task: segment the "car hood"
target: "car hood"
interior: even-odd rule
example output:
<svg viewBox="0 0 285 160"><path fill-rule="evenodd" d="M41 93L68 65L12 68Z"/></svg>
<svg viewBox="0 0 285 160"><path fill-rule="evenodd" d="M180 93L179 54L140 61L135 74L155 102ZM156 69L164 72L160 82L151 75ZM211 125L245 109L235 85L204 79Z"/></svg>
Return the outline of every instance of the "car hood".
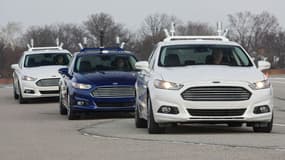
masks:
<svg viewBox="0 0 285 160"><path fill-rule="evenodd" d="M265 79L264 74L254 67L243 67L221 66L187 66L185 67L179 67L159 68L157 73L159 73L163 79L164 80L178 83L203 82L215 81L228 82L248 82L250 83L260 81Z"/></svg>
<svg viewBox="0 0 285 160"><path fill-rule="evenodd" d="M65 67L67 66L42 66L40 67L34 67L26 68L22 70L22 75L30 76L36 78L60 78L60 74L58 73L58 69Z"/></svg>
<svg viewBox="0 0 285 160"><path fill-rule="evenodd" d="M103 85L134 85L136 81L137 74L136 72L132 72L114 71L105 71L103 72L96 72L92 73L80 74L76 73L75 76L77 82L80 83L94 84L98 86Z"/></svg>

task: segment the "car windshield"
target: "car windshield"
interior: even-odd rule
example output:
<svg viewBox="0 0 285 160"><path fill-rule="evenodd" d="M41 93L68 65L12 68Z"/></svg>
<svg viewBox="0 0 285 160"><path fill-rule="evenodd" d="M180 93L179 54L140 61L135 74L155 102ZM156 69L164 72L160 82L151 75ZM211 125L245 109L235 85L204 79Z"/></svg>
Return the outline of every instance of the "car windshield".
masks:
<svg viewBox="0 0 285 160"><path fill-rule="evenodd" d="M245 52L241 48L237 46L221 45L184 45L182 46L167 46L162 48L159 59L158 65L164 67L174 67L178 66L197 65L218 65L241 66L253 66L249 58Z"/></svg>
<svg viewBox="0 0 285 160"><path fill-rule="evenodd" d="M92 55L88 54L90 55L86 55L79 57L76 63L75 68L75 72L82 73L90 73L100 71L135 71L135 66L136 60L134 56L128 55L116 55L112 54L108 55L103 54L101 55L96 54Z"/></svg>
<svg viewBox="0 0 285 160"><path fill-rule="evenodd" d="M68 65L71 58L71 56L67 53L41 53L39 54L31 54L26 56L25 59L24 63L24 67L37 67L41 66L58 65Z"/></svg>

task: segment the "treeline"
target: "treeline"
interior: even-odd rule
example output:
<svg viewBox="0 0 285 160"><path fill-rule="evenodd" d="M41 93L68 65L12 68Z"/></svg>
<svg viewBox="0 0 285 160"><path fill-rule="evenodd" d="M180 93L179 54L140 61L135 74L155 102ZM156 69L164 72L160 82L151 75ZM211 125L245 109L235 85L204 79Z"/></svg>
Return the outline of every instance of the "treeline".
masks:
<svg viewBox="0 0 285 160"><path fill-rule="evenodd" d="M135 31L131 30L124 25L118 22L110 15L106 13L97 13L89 16L80 24L72 24L67 23L36 26L30 26L23 31L20 23L8 23L7 25L0 27L0 77L11 77L11 73L10 64L17 62L23 51L27 49L25 44L29 43L30 39L34 39L34 46L54 46L56 37L64 43L64 47L74 53L79 50L78 43L83 42L84 37L88 38L87 45L90 47L99 47L100 32L104 34L104 45L109 47L116 46L116 37L119 36L122 42L126 42L125 49L133 51L141 59L146 59L149 55L153 46L158 42L165 38L164 29L170 29L172 21L175 23L177 35L216 35L216 26L209 25L208 23L188 21L184 22L177 17L172 15L162 14L152 14L146 17L139 28ZM285 32L279 23L277 18L273 15L267 12L256 14L249 12L238 12L240 13L229 14L228 19L224 24L225 28L229 28L228 38L239 43L254 57L261 58L266 57L273 63L273 67L284 67L285 43Z"/></svg>

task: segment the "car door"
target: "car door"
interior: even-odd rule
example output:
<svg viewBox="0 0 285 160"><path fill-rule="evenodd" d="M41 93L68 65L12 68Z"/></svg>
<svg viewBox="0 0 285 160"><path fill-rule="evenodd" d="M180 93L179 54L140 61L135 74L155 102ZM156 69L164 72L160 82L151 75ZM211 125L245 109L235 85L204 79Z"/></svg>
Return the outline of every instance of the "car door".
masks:
<svg viewBox="0 0 285 160"><path fill-rule="evenodd" d="M24 61L25 56L23 55L20 59L18 63L18 67L15 68L13 74L13 79L15 90L17 94L20 94L20 90L19 90L21 83L20 85L21 81L21 75L22 77L21 72L23 67Z"/></svg>
<svg viewBox="0 0 285 160"><path fill-rule="evenodd" d="M67 96L69 88L70 87L71 87L73 72L75 61L77 56L76 55L78 54L75 54L72 59L71 62L68 67L68 75L62 75L60 84L60 88L62 93L61 92L62 96L61 94L63 101L63 103L66 107L67 105Z"/></svg>
<svg viewBox="0 0 285 160"><path fill-rule="evenodd" d="M143 70L138 74L137 85L138 90L137 93L138 97L137 98L139 104L139 108L142 117L146 118L147 116L147 104L148 88L148 84L151 77L150 78L152 71L153 73L153 69L155 62L155 55L156 47L155 47L152 52L150 56L148 61L149 65L149 70Z"/></svg>

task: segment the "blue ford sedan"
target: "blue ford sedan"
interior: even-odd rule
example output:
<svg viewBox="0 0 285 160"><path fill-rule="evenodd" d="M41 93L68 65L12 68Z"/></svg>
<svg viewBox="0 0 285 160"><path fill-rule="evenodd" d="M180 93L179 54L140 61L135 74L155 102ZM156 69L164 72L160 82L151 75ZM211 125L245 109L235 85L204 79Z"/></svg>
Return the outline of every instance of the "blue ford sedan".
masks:
<svg viewBox="0 0 285 160"><path fill-rule="evenodd" d="M67 115L69 120L78 119L81 113L93 111L114 111L133 112L135 108L135 85L137 74L135 67L135 64L137 60L135 56L130 52L119 49L91 48L85 48L74 55L73 59L68 68L63 68L59 69L59 73L63 76L62 77L59 83L60 93L60 103L59 108L62 115Z"/></svg>

